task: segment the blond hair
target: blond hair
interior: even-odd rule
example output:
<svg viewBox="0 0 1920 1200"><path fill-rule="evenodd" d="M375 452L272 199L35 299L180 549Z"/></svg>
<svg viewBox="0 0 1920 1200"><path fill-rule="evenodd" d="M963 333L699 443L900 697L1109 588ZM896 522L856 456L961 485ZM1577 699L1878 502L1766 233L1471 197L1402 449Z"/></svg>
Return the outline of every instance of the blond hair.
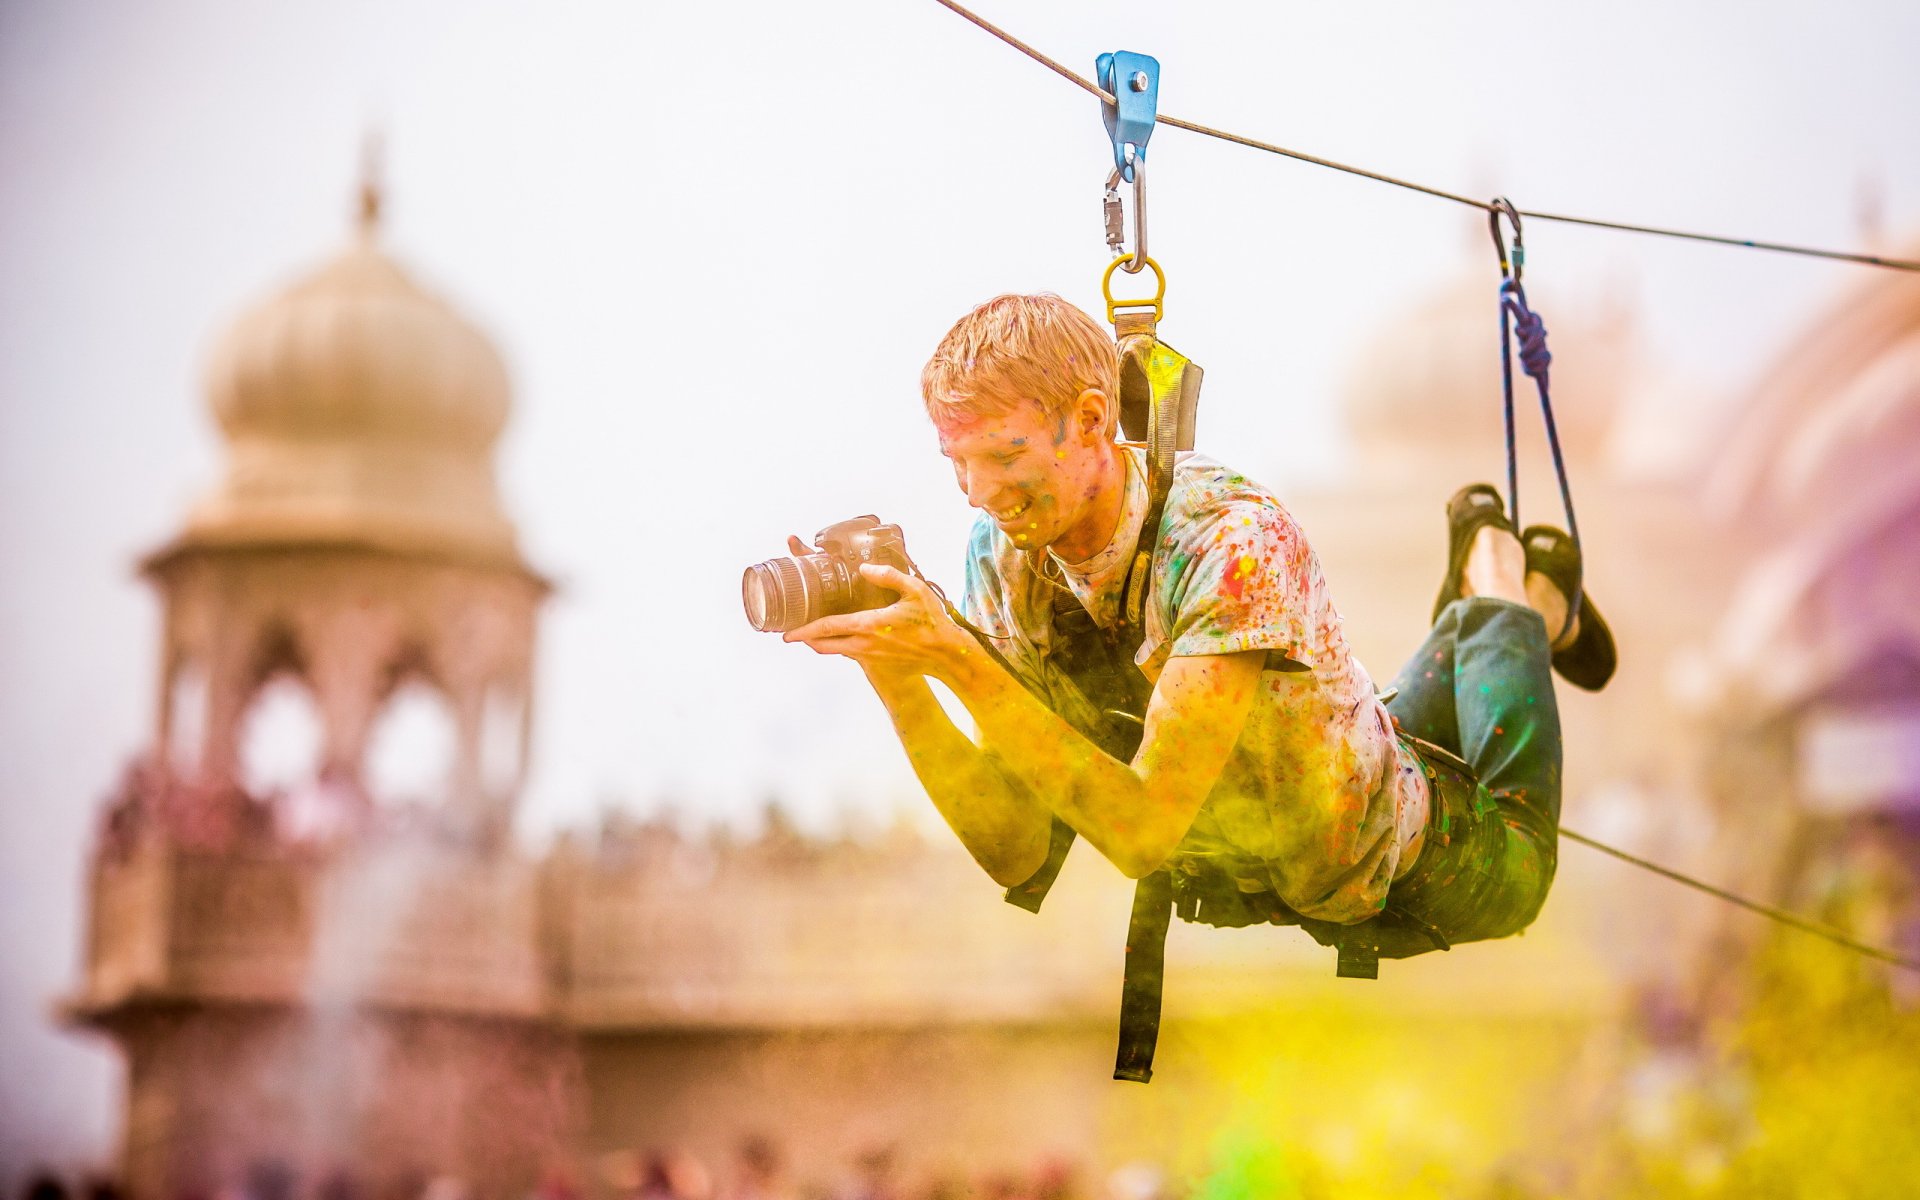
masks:
<svg viewBox="0 0 1920 1200"><path fill-rule="evenodd" d="M937 422L1004 414L1021 402L1036 402L1048 415L1063 411L1087 389L1100 389L1110 400L1109 435L1118 413L1116 353L1112 339L1088 314L1053 293L1029 295L1004 294L977 306L948 331L923 369L921 383L926 411Z"/></svg>

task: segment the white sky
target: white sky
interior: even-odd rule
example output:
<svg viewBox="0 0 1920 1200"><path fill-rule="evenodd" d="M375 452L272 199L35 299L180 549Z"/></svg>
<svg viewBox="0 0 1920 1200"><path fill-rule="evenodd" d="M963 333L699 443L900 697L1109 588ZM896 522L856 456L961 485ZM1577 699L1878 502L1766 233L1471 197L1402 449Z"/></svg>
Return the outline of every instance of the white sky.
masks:
<svg viewBox="0 0 1920 1200"><path fill-rule="evenodd" d="M741 566L781 551L782 537L868 510L901 522L927 571L954 583L968 518L917 407L917 367L951 319L996 291L1053 289L1092 308L1104 259L1097 197L1111 159L1094 101L927 0L711 4L175 0L172 4L8 2L0 10L0 950L0 1180L29 1143L58 1154L100 1152L111 1136L111 1057L45 1027L48 1004L75 979L85 855L96 805L152 726L158 607L130 570L219 475L219 444L198 387L206 349L231 317L344 244L360 136L371 122L386 129L390 252L496 336L517 386L500 472L530 558L563 585L543 625L534 774L523 812L530 835L590 819L606 799L742 820L776 790L814 827L909 793L904 761L851 664L821 661L746 628L736 598ZM981 0L983 13L1085 73L1100 50L1141 49L1162 59L1162 110L1459 191L1508 193L1522 206L1836 246L1856 246L1862 180L1878 181L1890 230L1919 227L1920 7L1890 2L1541 5ZM1493 265L1480 225L1455 206L1165 129L1150 144L1152 249L1172 276L1165 333L1209 371L1201 445L1278 487L1337 469L1343 454L1333 401L1359 346L1440 280ZM1545 315L1624 284L1655 355L1708 397L1734 394L1855 268L1536 223L1528 226L1530 293Z"/></svg>

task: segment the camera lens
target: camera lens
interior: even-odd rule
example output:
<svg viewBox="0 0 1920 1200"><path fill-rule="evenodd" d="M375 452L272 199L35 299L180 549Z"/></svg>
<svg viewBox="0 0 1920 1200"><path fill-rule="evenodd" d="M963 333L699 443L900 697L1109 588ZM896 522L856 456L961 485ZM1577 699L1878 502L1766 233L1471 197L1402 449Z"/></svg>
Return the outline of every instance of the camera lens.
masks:
<svg viewBox="0 0 1920 1200"><path fill-rule="evenodd" d="M752 627L760 631L786 632L805 624L818 615L814 601L817 588L814 572L806 571L793 558L776 558L748 567L742 576L742 596L747 618Z"/></svg>

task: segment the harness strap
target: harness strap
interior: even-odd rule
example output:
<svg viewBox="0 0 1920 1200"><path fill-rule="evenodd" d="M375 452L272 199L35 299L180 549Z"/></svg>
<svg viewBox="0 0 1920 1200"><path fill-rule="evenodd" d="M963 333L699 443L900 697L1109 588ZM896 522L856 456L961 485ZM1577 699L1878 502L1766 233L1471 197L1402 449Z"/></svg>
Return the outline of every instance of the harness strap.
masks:
<svg viewBox="0 0 1920 1200"><path fill-rule="evenodd" d="M1192 449L1202 368L1156 338L1154 312L1125 312L1114 316L1118 344L1120 425L1127 441L1146 441L1149 502L1131 555L1117 630L1099 630L1069 590L1056 596L1053 618L1055 663L1102 716L1098 726L1079 730L1109 754L1128 762L1137 750L1150 691L1134 660L1145 638L1145 600L1151 586L1152 563L1174 476L1177 451ZM1171 874L1163 868L1138 881L1131 910L1124 963L1115 1079L1144 1082L1151 1078L1162 1009L1165 939L1173 917L1174 889ZM1058 875L1076 834L1056 816L1046 862L1029 879L1007 890L1006 901L1036 913Z"/></svg>
<svg viewBox="0 0 1920 1200"><path fill-rule="evenodd" d="M1122 604L1123 619L1131 626L1143 626L1145 598L1150 586L1151 560L1172 483L1177 452L1193 449L1198 400L1204 369L1158 338L1152 313L1118 313L1116 319L1121 432L1129 440L1146 442L1149 494L1149 505L1129 568Z"/></svg>
<svg viewBox="0 0 1920 1200"><path fill-rule="evenodd" d="M1174 908L1170 873L1162 868L1141 879L1137 885L1130 916L1123 976L1119 1037L1114 1079L1149 1083L1161 1017L1164 970L1164 946Z"/></svg>

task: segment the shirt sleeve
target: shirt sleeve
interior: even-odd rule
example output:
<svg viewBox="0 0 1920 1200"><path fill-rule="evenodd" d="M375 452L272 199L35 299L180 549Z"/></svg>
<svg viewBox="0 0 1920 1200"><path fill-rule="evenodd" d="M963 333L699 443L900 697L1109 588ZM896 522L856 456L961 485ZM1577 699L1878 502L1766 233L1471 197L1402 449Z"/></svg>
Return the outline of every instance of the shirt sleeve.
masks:
<svg viewBox="0 0 1920 1200"><path fill-rule="evenodd" d="M1261 649L1278 652L1296 662L1314 667L1321 656L1319 632L1328 618L1324 583L1316 556L1292 517L1275 504L1238 500L1192 522L1175 540L1164 586L1171 657L1229 654Z"/></svg>

